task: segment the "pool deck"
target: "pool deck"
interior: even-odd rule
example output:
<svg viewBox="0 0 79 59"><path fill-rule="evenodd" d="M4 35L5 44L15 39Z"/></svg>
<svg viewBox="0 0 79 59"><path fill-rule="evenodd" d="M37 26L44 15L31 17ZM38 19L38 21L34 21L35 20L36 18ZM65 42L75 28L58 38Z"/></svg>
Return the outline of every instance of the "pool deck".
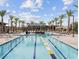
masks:
<svg viewBox="0 0 79 59"><path fill-rule="evenodd" d="M5 33L7 34L0 34L0 45L5 43L6 42L7 42L14 39L15 38L20 37L18 36L22 35L22 33L16 34L9 34Z"/></svg>
<svg viewBox="0 0 79 59"><path fill-rule="evenodd" d="M77 38L73 37L71 36L73 35L60 35L56 36L55 34L55 38L59 39L58 40L63 42L77 49L78 49L78 38L76 37ZM75 34L75 36L76 36L76 35Z"/></svg>

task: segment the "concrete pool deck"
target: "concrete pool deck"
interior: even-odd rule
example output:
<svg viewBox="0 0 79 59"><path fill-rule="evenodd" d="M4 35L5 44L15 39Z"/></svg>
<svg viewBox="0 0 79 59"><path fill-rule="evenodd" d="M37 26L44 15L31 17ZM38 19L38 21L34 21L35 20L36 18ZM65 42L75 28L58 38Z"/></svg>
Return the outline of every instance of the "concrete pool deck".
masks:
<svg viewBox="0 0 79 59"><path fill-rule="evenodd" d="M55 34L55 38L59 39L58 40L63 42L77 49L78 49L78 39L74 37L71 36L73 35L58 35L56 36Z"/></svg>
<svg viewBox="0 0 79 59"><path fill-rule="evenodd" d="M6 42L7 42L16 38L20 36L21 35L23 34L21 33L17 34L0 34L0 45L5 43Z"/></svg>
<svg viewBox="0 0 79 59"><path fill-rule="evenodd" d="M12 36L14 37L6 38L2 38L4 37L0 38L0 45L5 43L9 41L14 39L15 38L19 36Z"/></svg>

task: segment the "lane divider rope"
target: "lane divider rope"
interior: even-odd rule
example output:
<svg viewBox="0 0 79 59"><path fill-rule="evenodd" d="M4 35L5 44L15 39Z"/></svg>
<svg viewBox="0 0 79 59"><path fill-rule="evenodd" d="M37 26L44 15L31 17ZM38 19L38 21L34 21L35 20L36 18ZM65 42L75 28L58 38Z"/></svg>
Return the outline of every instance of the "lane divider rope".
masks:
<svg viewBox="0 0 79 59"><path fill-rule="evenodd" d="M40 38L43 43L45 48L47 49L48 53L52 58L53 59L57 59L54 53L54 52L49 46L46 40L45 41L42 37Z"/></svg>

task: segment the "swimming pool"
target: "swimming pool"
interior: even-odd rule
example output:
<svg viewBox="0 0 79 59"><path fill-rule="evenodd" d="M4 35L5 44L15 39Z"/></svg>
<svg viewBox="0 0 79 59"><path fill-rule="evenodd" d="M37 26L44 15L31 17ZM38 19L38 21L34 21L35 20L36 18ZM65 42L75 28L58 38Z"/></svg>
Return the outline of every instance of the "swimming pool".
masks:
<svg viewBox="0 0 79 59"><path fill-rule="evenodd" d="M47 45L45 48L44 43L43 41L42 43L42 40L46 40L48 44L49 48L50 46L51 51L53 51L53 53L57 59L77 59L77 50L74 50L76 49L69 47L71 46L65 45L65 44L58 41L54 38L50 36L46 35L32 34L27 34L29 35L25 35L17 38L11 41L4 44L0 45L0 58L3 59L53 59L51 56L51 54L49 54L47 48L46 50Z"/></svg>

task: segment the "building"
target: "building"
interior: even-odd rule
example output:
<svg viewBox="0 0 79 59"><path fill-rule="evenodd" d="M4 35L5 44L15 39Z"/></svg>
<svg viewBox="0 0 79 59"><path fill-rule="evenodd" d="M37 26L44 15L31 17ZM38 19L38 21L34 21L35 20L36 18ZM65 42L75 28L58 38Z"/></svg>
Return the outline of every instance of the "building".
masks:
<svg viewBox="0 0 79 59"><path fill-rule="evenodd" d="M36 23L32 24L28 23L28 26L26 30L28 31L39 32L52 31L54 31L55 27L56 26L51 26L42 24Z"/></svg>
<svg viewBox="0 0 79 59"><path fill-rule="evenodd" d="M6 32L6 23L4 23L0 22L0 33L2 33Z"/></svg>

